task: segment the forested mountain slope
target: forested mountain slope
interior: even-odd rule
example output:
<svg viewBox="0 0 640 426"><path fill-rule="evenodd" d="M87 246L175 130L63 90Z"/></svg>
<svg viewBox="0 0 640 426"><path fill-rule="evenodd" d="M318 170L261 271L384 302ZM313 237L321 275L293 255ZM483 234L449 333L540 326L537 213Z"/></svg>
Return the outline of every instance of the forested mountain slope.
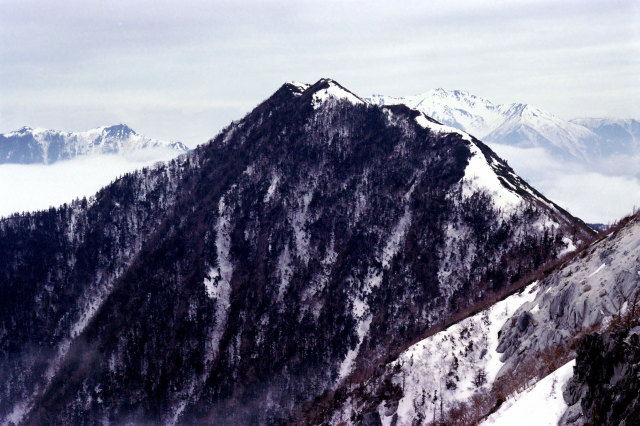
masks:
<svg viewBox="0 0 640 426"><path fill-rule="evenodd" d="M210 142L171 162L123 177L91 198L58 209L8 218L0 226L0 319L0 415L5 422L62 424L127 423L281 423L298 407L384 360L390 351L403 346L445 318L516 280L528 271L592 238L593 231L530 187L483 143L405 106L373 107L332 80L324 79L312 85L286 84L239 122L234 122Z"/></svg>

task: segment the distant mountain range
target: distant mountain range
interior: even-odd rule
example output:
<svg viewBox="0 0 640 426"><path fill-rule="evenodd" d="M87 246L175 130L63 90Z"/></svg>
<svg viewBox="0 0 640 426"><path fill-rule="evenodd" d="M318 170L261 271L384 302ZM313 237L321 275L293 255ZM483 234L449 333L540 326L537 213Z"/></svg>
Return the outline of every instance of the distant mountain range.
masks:
<svg viewBox="0 0 640 426"><path fill-rule="evenodd" d="M504 104L495 104L488 100L465 91L459 90L448 91L440 88L419 95L400 97L373 95L365 99L371 104L381 105L403 104L418 110L439 121L467 132L486 142L503 144L521 147L541 147L563 158L589 162L600 158L618 154L627 155L636 155L640 153L640 121L634 119L620 120L599 118L566 120L562 119L531 105L518 103Z"/></svg>
<svg viewBox="0 0 640 426"><path fill-rule="evenodd" d="M44 129L36 129L25 127L10 133L0 134L0 164L14 163L21 164L49 164L62 160L66 160L85 155L106 154L123 154L154 150L170 150L180 152L185 152L189 150L183 143L164 141L150 138L139 134L125 124L101 127L82 132L67 132Z"/></svg>

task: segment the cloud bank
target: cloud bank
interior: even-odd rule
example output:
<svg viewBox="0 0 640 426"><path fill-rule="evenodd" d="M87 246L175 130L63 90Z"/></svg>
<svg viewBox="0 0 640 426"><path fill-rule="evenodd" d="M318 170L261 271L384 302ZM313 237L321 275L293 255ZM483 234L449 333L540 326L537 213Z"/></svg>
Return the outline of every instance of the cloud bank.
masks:
<svg viewBox="0 0 640 426"><path fill-rule="evenodd" d="M521 148L498 144L488 144L498 155L507 160L512 168L527 181L546 196L575 215L589 223L611 223L631 213L635 207L640 207L640 180L636 174L639 167L629 162L629 168L622 167L616 171L612 166L612 159L606 159L594 164L585 164L574 162L560 161L541 148Z"/></svg>

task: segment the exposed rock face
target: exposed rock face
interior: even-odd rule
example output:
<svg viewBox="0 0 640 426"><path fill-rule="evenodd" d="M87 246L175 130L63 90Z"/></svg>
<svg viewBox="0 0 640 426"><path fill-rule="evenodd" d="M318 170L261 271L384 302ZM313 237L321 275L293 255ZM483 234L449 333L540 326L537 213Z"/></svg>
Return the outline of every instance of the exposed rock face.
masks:
<svg viewBox="0 0 640 426"><path fill-rule="evenodd" d="M10 163L27 164L50 164L58 161L71 159L79 156L95 154L122 154L142 151L159 150L175 151L176 154L187 152L188 148L180 142L172 142L157 140L138 134L131 128L123 124L102 127L82 132L65 132L43 129L35 129L24 127L16 131L0 135L0 164Z"/></svg>
<svg viewBox="0 0 640 426"><path fill-rule="evenodd" d="M504 353L502 359L506 362L502 372L511 370L527 358L532 358L542 351L559 346L570 347L575 341L576 337L593 330L604 330L612 318L623 313L628 309L640 286L640 218L636 215L620 230L595 243L579 256L557 270L539 284L540 289L535 299L523 305L514 316L512 320L507 322L501 331L499 351ZM524 316L529 318L526 322Z"/></svg>
<svg viewBox="0 0 640 426"><path fill-rule="evenodd" d="M638 346L640 330L636 322L625 329L619 327L602 335L588 333L594 330L605 330L613 324L631 321L640 314L640 214L623 221L618 229L587 247L571 260L545 272L548 277L472 316L466 318L446 329L411 346L392 361L378 368L370 378L337 393L324 412L313 417L335 423L342 421L357 423L361 414L376 410L385 423L408 424L424 421L438 421L449 412L452 417L458 402L466 402L465 411L473 411L480 401L487 410L471 414L470 423L486 415L492 405L487 406L482 397L490 394L491 385L498 379L502 380L488 399L491 405L499 399L505 383L521 380L515 387L519 393L527 380L530 384L552 372L554 368L577 356L576 375L564 395L570 406L563 417L563 424L638 424ZM395 394L387 392L385 382L399 389ZM575 348L586 333L587 337Z"/></svg>
<svg viewBox="0 0 640 426"><path fill-rule="evenodd" d="M123 177L91 200L44 212L0 221L0 289L0 383L0 417L22 423L96 424L104 421L120 423L281 423L299 404L333 389L353 372L378 363L390 350L406 344L430 326L463 307L592 235L591 230L530 187L482 143L404 106L373 107L331 80L322 80L312 86L287 84L242 120L231 125L208 144L171 163ZM380 416L373 413L365 421L375 423Z"/></svg>
<svg viewBox="0 0 640 426"><path fill-rule="evenodd" d="M578 346L576 364L573 377L564 389L565 400L571 405L577 405L565 415L561 424L596 424L619 425L640 425L640 326L634 327L615 327L613 331L600 334L588 334Z"/></svg>

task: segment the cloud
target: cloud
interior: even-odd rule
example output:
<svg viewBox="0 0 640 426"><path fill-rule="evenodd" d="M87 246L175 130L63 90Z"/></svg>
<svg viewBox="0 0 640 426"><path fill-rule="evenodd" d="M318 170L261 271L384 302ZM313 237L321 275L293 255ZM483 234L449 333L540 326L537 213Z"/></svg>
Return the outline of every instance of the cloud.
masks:
<svg viewBox="0 0 640 426"><path fill-rule="evenodd" d="M167 160L175 156L175 151L154 151L142 153L134 153L130 156L114 155L104 155L80 157L71 160L57 162L50 165L36 165L2 164L0 167L0 217L8 216L13 213L46 209L68 203L77 198L89 197L121 175L153 164L159 160Z"/></svg>
<svg viewBox="0 0 640 426"><path fill-rule="evenodd" d="M640 206L640 179L633 173L638 173L638 166L618 170L618 174L611 174L614 170L610 168L608 159L592 165L558 160L541 148L520 148L497 144L487 144L500 156L508 161L514 171L549 198L575 215L589 223L611 223L631 213L635 207ZM608 170L610 173L604 173L600 170Z"/></svg>

